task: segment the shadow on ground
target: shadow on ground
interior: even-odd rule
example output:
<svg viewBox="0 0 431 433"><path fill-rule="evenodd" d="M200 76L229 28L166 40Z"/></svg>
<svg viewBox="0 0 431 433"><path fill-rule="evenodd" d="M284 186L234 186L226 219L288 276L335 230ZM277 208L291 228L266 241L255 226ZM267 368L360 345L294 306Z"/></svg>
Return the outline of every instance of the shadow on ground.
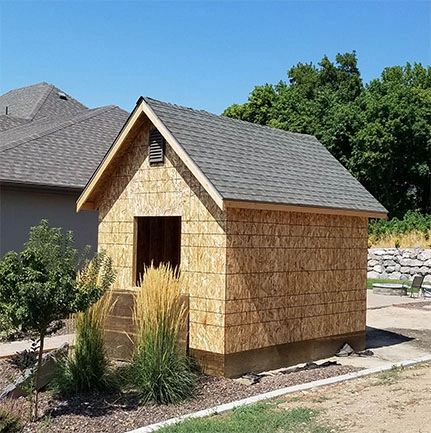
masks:
<svg viewBox="0 0 431 433"><path fill-rule="evenodd" d="M377 348L391 346L403 343L409 341L414 340L414 338L398 333L390 331L367 326L366 331L366 349L375 349Z"/></svg>

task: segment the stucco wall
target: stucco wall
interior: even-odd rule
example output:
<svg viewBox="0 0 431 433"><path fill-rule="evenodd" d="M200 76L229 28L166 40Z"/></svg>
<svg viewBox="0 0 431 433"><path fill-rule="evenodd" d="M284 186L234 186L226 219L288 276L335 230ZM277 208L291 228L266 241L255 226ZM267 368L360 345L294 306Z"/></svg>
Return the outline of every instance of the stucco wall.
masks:
<svg viewBox="0 0 431 433"><path fill-rule="evenodd" d="M366 314L367 218L285 212L233 209L228 211L227 230L227 272L226 303L224 320L226 327L226 353L230 353L299 341L364 331Z"/></svg>
<svg viewBox="0 0 431 433"><path fill-rule="evenodd" d="M112 258L117 274L116 289L121 290L133 289L134 283L133 267L134 255L134 216L181 216L181 268L189 280L190 310L190 327L189 344L190 348L222 353L224 349L224 335L223 320L216 323L206 320L206 311L220 312L224 309L226 240L224 215L190 172L167 145L165 162L163 166L148 166L148 144L149 123L145 123L125 153L116 163L115 169L106 182L95 204L99 209L99 249L105 249ZM108 323L111 340L115 341L124 330L130 329L130 319L118 317Z"/></svg>
<svg viewBox="0 0 431 433"><path fill-rule="evenodd" d="M95 250L97 246L97 212L91 211L76 213L76 201L79 194L53 192L34 189L14 188L1 186L0 191L0 256L11 250L21 250L28 237L30 227L38 224L41 219L47 219L51 226L60 227L74 232L77 247L82 248L86 245L91 245Z"/></svg>

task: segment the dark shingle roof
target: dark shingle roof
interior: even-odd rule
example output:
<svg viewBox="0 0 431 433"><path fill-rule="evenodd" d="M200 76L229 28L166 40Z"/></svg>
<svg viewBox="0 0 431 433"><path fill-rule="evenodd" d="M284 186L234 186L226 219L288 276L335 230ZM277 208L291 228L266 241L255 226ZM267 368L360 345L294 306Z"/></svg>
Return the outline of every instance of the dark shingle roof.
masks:
<svg viewBox="0 0 431 433"><path fill-rule="evenodd" d="M108 106L95 109L89 109L68 95L67 100L60 99L58 92L62 92L54 86L45 84L30 86L27 91L20 89L6 93L9 97L0 96L0 104L7 99L9 104L13 98L9 95L14 94L17 111L22 115L30 115L32 120L17 121L11 116L0 116L0 125L6 125L6 129L0 132L0 183L28 184L72 188L83 188L103 157L128 117L128 113L115 106ZM29 106L34 107L30 110L25 110L24 94L29 95ZM47 92L41 98L39 91L42 86Z"/></svg>
<svg viewBox="0 0 431 433"><path fill-rule="evenodd" d="M145 101L201 170L224 199L307 206L313 206L361 211L386 212L384 207L341 165L314 136L287 132L283 130L267 127L166 103L145 97Z"/></svg>
<svg viewBox="0 0 431 433"><path fill-rule="evenodd" d="M34 85L12 90L0 96L0 115L6 115L6 107L10 116L27 120L39 119L43 117L51 117L60 115L69 116L73 115L88 108L53 85L43 82ZM65 95L66 99L60 98L60 94Z"/></svg>

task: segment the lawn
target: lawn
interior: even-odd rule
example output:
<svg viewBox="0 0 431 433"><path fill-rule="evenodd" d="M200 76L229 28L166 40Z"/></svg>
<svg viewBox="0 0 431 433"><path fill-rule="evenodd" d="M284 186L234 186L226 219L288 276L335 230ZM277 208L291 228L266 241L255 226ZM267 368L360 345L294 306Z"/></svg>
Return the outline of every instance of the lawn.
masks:
<svg viewBox="0 0 431 433"><path fill-rule="evenodd" d="M319 410L303 407L299 407L287 410L279 409L275 403L260 403L236 409L227 414L198 419L191 419L176 425L163 428L159 431L162 433L249 433L253 432L260 433L329 433L331 428L318 422L316 418Z"/></svg>
<svg viewBox="0 0 431 433"><path fill-rule="evenodd" d="M408 280L404 280L386 279L367 279L367 289L372 289L372 284L375 283L386 283L401 284L405 284L409 286L410 288L411 283L412 282Z"/></svg>
<svg viewBox="0 0 431 433"><path fill-rule="evenodd" d="M431 419L429 412L431 401L431 395L428 390L431 379L431 364L423 364L408 368L394 368L383 373L353 381L340 383L334 386L318 388L307 392L279 397L275 400L239 408L227 413L200 419L192 419L160 429L160 433L318 433L347 432L351 433L378 432L402 433L407 432L428 432ZM410 409L414 401L414 410Z"/></svg>

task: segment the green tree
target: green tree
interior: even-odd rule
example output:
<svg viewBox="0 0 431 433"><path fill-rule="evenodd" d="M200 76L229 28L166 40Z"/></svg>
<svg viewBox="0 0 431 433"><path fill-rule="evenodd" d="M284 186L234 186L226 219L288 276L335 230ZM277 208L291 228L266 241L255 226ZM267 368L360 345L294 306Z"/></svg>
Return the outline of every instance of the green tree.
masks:
<svg viewBox="0 0 431 433"><path fill-rule="evenodd" d="M426 212L430 210L430 181L431 76L430 67L426 68L419 64L386 68L379 79L363 86L358 67L356 53L337 54L334 63L324 56L317 66L310 63L300 63L288 70L288 81L254 87L245 104L235 104L227 108L223 115L291 131L315 135L341 163L347 167L389 210L391 214L400 216L410 209Z"/></svg>
<svg viewBox="0 0 431 433"><path fill-rule="evenodd" d="M71 232L64 234L60 228L51 228L46 220L42 220L40 224L31 229L28 241L20 253L14 252L8 252L0 262L0 315L4 316L16 328L38 335L39 341L38 360L35 380L37 384L41 365L45 337L58 329L60 321L72 313L84 310L99 299L105 291L113 282L114 276L110 259L102 254L95 262L101 271L99 279L77 279L77 272L81 263L78 259L78 253L74 246L73 236ZM36 390L34 405L34 419L38 414L38 394Z"/></svg>
<svg viewBox="0 0 431 433"><path fill-rule="evenodd" d="M409 210L430 211L430 170L431 148L431 69L418 64L412 65L408 64L403 67L399 66L386 68L379 79L372 80L364 91L359 101L361 117L361 126L353 140L354 151L347 166L361 181L391 212L393 216L402 216Z"/></svg>

